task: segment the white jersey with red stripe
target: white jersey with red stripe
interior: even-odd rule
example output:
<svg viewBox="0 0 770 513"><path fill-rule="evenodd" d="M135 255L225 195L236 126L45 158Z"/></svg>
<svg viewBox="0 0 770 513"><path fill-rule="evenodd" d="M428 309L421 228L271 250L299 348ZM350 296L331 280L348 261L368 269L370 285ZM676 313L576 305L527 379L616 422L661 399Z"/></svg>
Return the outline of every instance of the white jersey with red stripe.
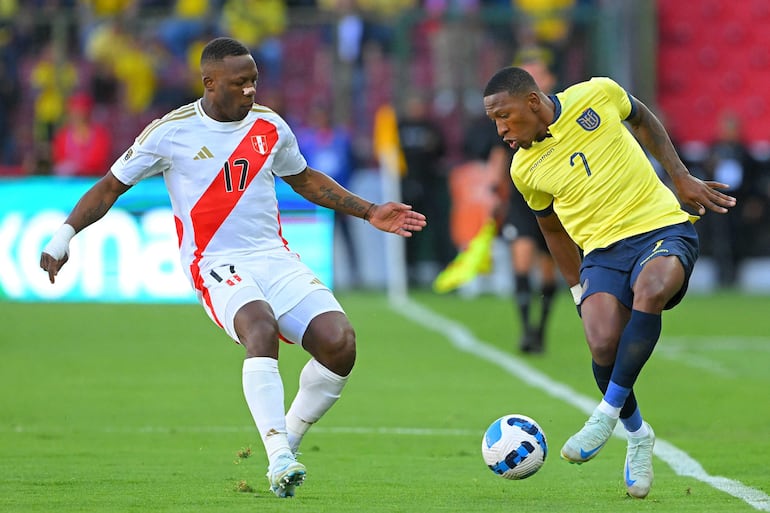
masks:
<svg viewBox="0 0 770 513"><path fill-rule="evenodd" d="M298 147L295 136L285 121L269 108L256 104L242 121L220 122L206 116L199 100L175 110L149 124L136 139L133 144L112 166L111 171L116 178L127 185L133 185L144 178L162 173L170 198L175 218L183 270L195 289L201 291L203 284L200 273L219 265L225 265L254 253L284 248L288 250L287 241L283 239L275 187L275 176L289 176L303 171L307 164Z"/></svg>

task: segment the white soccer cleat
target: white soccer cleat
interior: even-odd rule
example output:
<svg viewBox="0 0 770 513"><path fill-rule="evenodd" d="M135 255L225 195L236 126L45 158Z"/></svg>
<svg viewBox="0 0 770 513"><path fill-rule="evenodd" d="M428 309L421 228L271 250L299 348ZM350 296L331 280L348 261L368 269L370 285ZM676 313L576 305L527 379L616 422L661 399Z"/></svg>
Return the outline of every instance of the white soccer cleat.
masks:
<svg viewBox="0 0 770 513"><path fill-rule="evenodd" d="M627 489L629 495L636 498L645 498L649 493L654 477L652 462L655 439L655 434L651 427L645 422L649 431L647 436L637 437L628 436L628 441L627 454L624 469L624 479Z"/></svg>
<svg viewBox="0 0 770 513"><path fill-rule="evenodd" d="M296 460L291 454L280 455L273 464L268 469L267 475L270 485L270 490L277 496L281 498L293 497L295 494L295 488L303 483L306 475L306 469L304 465Z"/></svg>
<svg viewBox="0 0 770 513"><path fill-rule="evenodd" d="M598 410L598 407L586 422L583 428L577 433L567 440L561 450L561 457L571 463L582 463L588 461L597 455L600 450L610 438L612 434L618 419L609 416Z"/></svg>

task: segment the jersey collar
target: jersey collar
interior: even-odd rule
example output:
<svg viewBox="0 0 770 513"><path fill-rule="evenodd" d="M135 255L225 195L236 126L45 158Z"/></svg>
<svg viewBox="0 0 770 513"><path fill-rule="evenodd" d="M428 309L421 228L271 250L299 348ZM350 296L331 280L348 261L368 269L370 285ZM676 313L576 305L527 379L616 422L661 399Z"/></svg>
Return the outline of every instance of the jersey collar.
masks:
<svg viewBox="0 0 770 513"><path fill-rule="evenodd" d="M549 95L548 98L552 100L554 104L554 113L553 118L551 122L547 128L545 137L537 142L540 142L548 138L551 138L559 135L554 132L555 125L559 119L562 113L562 106L560 101L556 95Z"/></svg>
<svg viewBox="0 0 770 513"><path fill-rule="evenodd" d="M559 118L562 111L562 107L560 102L558 98L554 95L549 95L548 98L552 100L554 104L554 115L552 120L547 129L544 137L535 141L535 143L539 143L549 138L553 138L552 128Z"/></svg>
<svg viewBox="0 0 770 513"><path fill-rule="evenodd" d="M548 98L552 100L554 104L554 116L551 125L555 124L559 118L562 112L562 107L560 101L556 95L549 95Z"/></svg>
<svg viewBox="0 0 770 513"><path fill-rule="evenodd" d="M199 98L195 103L197 112L203 123L213 131L224 132L228 132L240 128L253 122L253 118L248 114L244 119L236 121L227 121L229 122L218 121L210 117L203 108L202 103L202 98Z"/></svg>

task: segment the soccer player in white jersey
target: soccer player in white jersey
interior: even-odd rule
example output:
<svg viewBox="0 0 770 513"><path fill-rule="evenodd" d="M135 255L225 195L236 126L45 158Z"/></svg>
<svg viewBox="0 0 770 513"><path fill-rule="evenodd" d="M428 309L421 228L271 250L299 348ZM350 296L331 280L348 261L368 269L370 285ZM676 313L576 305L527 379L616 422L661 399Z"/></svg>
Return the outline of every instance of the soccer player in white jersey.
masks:
<svg viewBox="0 0 770 513"><path fill-rule="evenodd" d="M499 70L489 81L484 92L484 108L503 140L516 150L511 166L511 178L537 217L549 249L573 293L581 317L592 358L593 375L604 397L582 429L568 440L561 449L561 457L576 464L591 460L609 439L620 417L629 437L623 476L629 495L642 499L648 495L653 479L652 457L655 438L652 428L643 419L632 389L661 334L661 311L674 307L683 298L698 252L698 237L691 223L698 219L682 209L679 202L703 216L709 210L725 214L736 200L718 191L729 185L693 178L680 160L662 124L645 105L609 78L595 78L549 96L540 91L532 76L521 68L510 67ZM679 198L658 179L639 142L661 163L670 176Z"/></svg>
<svg viewBox="0 0 770 513"><path fill-rule="evenodd" d="M246 349L242 378L245 398L263 442L269 462L267 475L271 489L278 497L291 497L305 478L305 467L295 458L302 436L338 399L352 369L356 355L354 330L335 296L291 250L282 235L274 181L278 175L300 195L321 206L363 219L382 231L408 237L426 225L425 216L398 202L375 204L354 195L319 170L309 168L287 123L270 109L254 103L258 69L248 49L238 41L224 37L211 40L201 53L201 71L205 91L201 99L175 110L148 125L131 146L81 199L44 249L39 263L52 282L68 258L70 238L105 215L120 195L143 178L162 173L170 196L178 233L182 266L205 311L229 336ZM312 357L301 372L299 389L287 413L284 409L284 390L278 368L279 338L300 344Z"/></svg>

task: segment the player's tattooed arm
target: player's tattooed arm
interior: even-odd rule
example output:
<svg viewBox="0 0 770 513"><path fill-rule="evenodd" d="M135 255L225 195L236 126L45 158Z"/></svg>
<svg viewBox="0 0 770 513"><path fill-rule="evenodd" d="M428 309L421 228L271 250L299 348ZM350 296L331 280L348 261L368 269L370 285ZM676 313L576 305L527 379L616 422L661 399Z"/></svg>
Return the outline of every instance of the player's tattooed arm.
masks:
<svg viewBox="0 0 770 513"><path fill-rule="evenodd" d="M413 211L411 205L395 202L388 202L380 204L376 204L366 200L348 191L327 175L308 167L303 171L295 175L284 177L285 181L299 194L310 201L327 208L363 219L379 230L405 237L411 237L413 232L421 231L427 224L425 216L421 213Z"/></svg>
<svg viewBox="0 0 770 513"><path fill-rule="evenodd" d="M305 171L295 175L284 177L284 179L295 191L306 199L321 206L349 215L362 218L366 215L367 210L371 208L372 203L363 199L347 190L326 174L308 167Z"/></svg>
<svg viewBox="0 0 770 513"><path fill-rule="evenodd" d="M654 114L640 101L632 97L636 107L634 115L628 121L634 134L640 142L660 163L671 178L680 201L683 205L700 215L705 214L707 209L719 213L725 213L737 202L734 198L719 191L718 189L728 189L730 185L714 181L703 181L696 177L691 175L677 153L675 148L664 126Z"/></svg>
<svg viewBox="0 0 770 513"><path fill-rule="evenodd" d="M677 153L668 133L659 119L651 112L647 106L637 99L632 97L635 104L635 115L628 120L630 126L634 134L644 148L648 150L651 155L660 162L668 174L673 178L680 175L689 174Z"/></svg>
<svg viewBox="0 0 770 513"><path fill-rule="evenodd" d="M55 233L41 253L40 260L40 267L48 273L50 283L55 283L55 279L59 271L69 258L69 243L72 237L78 232L102 218L115 202L120 195L127 191L130 187L117 180L109 171L105 176L90 188L79 200L65 222Z"/></svg>
<svg viewBox="0 0 770 513"><path fill-rule="evenodd" d="M109 171L105 176L100 179L96 184L83 195L67 218L66 223L73 227L77 233L78 232L102 218L114 204L118 197L127 191L131 187L122 183Z"/></svg>

